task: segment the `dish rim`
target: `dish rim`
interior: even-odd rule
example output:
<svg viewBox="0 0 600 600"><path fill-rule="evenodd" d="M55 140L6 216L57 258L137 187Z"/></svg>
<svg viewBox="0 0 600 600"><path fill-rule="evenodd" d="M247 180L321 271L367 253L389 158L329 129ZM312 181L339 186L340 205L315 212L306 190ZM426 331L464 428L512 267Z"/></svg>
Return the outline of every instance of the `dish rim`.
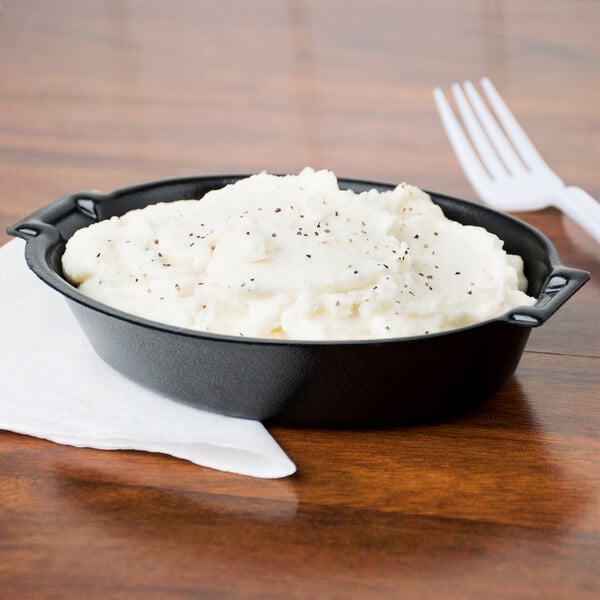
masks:
<svg viewBox="0 0 600 600"><path fill-rule="evenodd" d="M555 247L546 235L521 219L469 200L423 189L435 203L437 198L481 211L505 220L525 230L540 242L544 249L549 270L546 280L540 290L535 304L531 306L520 305L494 317L465 326L422 335L381 338L326 340L264 338L214 333L171 325L132 314L95 300L81 292L48 264L48 255L66 241L51 222L65 217L70 210L80 212L97 221L101 220L95 212L95 204L117 199L122 195L136 193L161 186L172 186L204 180L223 180L222 187L254 174L203 174L152 180L119 187L105 194L94 190L68 193L7 228L7 233L26 240L25 257L28 266L38 278L69 300L110 317L136 325L175 335L225 343L232 342L250 345L297 346L352 346L395 345L399 343L412 343L461 333L501 322L516 326L536 327L541 325L589 279L590 275L587 271L565 267L561 262ZM398 184L338 177L340 189L349 189L350 184L370 189L394 189ZM174 200L158 200L145 205Z"/></svg>

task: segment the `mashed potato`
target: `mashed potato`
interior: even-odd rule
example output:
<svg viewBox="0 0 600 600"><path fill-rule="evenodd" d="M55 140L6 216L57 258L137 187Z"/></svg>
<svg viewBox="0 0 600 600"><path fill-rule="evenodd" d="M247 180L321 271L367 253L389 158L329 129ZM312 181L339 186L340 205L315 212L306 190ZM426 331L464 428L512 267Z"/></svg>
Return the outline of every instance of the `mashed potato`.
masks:
<svg viewBox="0 0 600 600"><path fill-rule="evenodd" d="M384 193L373 190L359 194L339 189L334 173L306 168L299 175L277 176L261 173L205 195L201 200L184 200L153 205L81 229L69 240L63 258L64 275L87 296L126 312L171 325L208 332L265 338L344 340L422 335L473 324L497 316L518 305L532 305L536 300L526 295L522 258L505 253L501 239L483 229L448 220L425 192L404 183Z"/></svg>

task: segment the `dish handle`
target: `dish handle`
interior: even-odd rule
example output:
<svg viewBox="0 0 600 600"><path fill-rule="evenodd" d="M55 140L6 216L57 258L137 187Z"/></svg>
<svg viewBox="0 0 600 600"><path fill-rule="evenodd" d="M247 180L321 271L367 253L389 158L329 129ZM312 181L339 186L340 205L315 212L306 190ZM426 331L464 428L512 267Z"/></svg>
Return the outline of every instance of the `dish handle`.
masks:
<svg viewBox="0 0 600 600"><path fill-rule="evenodd" d="M60 237L58 232L54 226L50 224L35 218L28 217L7 228L7 234L20 238L28 242L28 241L41 235L43 236L50 237L51 241L58 240Z"/></svg>
<svg viewBox="0 0 600 600"><path fill-rule="evenodd" d="M590 279L590 273L583 270L566 267L561 265L553 270L546 283L541 297L534 306L526 307L519 307L508 314L509 321L514 324L535 327L543 324L576 292Z"/></svg>
<svg viewBox="0 0 600 600"><path fill-rule="evenodd" d="M96 208L96 204L105 198L104 194L91 189L91 191L68 194L41 208L6 229L8 234L28 241L35 238L49 236L54 240L54 235L61 235L60 226L61 222L75 219L85 224L89 224L99 219Z"/></svg>

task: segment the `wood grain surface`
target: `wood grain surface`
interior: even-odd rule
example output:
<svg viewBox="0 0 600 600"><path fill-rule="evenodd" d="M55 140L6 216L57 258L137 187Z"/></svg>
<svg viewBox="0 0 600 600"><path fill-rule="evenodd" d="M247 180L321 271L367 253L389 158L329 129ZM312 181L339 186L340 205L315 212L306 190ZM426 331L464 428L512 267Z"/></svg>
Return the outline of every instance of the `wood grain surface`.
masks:
<svg viewBox="0 0 600 600"><path fill-rule="evenodd" d="M468 414L441 425L357 432L272 428L273 435L299 467L296 476L267 482L206 469L166 456L134 452L79 449L0 431L0 595L2 599L49 598L220 598L597 599L600 594L600 246L571 220L550 209L517 215L550 236L564 264L589 270L593 279L544 326L534 331L517 373L498 394ZM305 166L332 169L340 176L395 182L404 180L424 188L475 199L446 139L432 101L432 87L489 75L549 164L564 179L599 198L600 102L600 3L587 0L323 1L2 0L0 7L0 244L9 240L4 228L60 195L80 189L108 190L144 180L199 173L294 172Z"/></svg>

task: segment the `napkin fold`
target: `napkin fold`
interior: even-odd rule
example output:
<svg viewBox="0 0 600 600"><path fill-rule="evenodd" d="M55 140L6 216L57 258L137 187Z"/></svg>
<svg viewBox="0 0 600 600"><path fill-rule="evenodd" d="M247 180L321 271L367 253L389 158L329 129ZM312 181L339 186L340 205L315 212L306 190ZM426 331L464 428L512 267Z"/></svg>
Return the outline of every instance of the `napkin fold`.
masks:
<svg viewBox="0 0 600 600"><path fill-rule="evenodd" d="M0 428L49 440L60 444L109 450L128 449L165 453L209 468L262 478L282 478L295 472L295 466L260 422L217 415L181 404L138 385L113 370L97 356L62 297L42 282L28 269L23 256L25 242L15 238L0 248L0 318L2 322L0 342Z"/></svg>

